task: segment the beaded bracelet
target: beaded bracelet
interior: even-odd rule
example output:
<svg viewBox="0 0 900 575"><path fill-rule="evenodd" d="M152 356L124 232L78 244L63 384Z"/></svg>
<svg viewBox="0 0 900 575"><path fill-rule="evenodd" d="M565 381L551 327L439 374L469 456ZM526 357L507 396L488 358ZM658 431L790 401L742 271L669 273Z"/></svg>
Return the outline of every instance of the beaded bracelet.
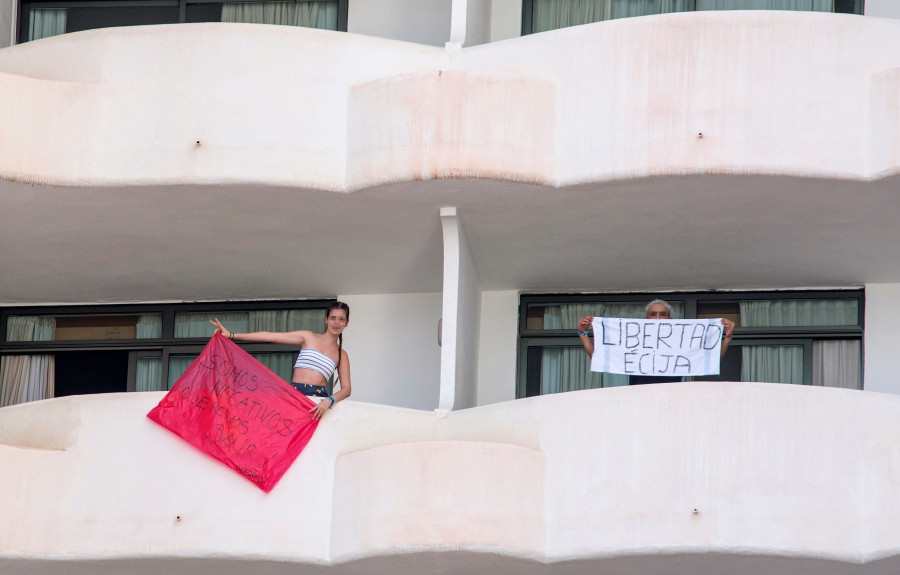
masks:
<svg viewBox="0 0 900 575"><path fill-rule="evenodd" d="M331 403L328 408L329 409L331 409L335 403L335 398L334 400L333 396L328 396L327 399L329 399Z"/></svg>
<svg viewBox="0 0 900 575"><path fill-rule="evenodd" d="M581 336L588 337L590 336L590 332L588 330L582 331L577 330L578 335Z"/></svg>

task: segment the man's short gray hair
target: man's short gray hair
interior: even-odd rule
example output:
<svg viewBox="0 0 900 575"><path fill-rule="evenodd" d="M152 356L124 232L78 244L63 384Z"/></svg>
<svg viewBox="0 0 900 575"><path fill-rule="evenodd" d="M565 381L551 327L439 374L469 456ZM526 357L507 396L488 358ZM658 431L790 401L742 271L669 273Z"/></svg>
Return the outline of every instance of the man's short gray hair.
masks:
<svg viewBox="0 0 900 575"><path fill-rule="evenodd" d="M649 314L650 308L655 305L664 305L668 311L670 316L674 317L674 312L673 308L669 303L664 300L660 299L654 299L645 306L645 315Z"/></svg>

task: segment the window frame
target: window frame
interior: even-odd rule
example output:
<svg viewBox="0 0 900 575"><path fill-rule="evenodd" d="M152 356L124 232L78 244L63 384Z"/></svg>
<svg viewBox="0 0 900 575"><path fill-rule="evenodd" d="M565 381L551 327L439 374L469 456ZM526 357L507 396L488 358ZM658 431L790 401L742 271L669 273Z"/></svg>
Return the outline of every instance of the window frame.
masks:
<svg viewBox="0 0 900 575"><path fill-rule="evenodd" d="M207 343L209 338L174 338L176 312L240 312L244 311L320 309L324 311L336 298L325 299L268 301L212 302L177 304L146 304L12 307L0 307L0 356L52 354L59 352L98 351L116 351L129 352L128 378L126 382L126 389L132 392L135 388L135 352L148 353L159 353L162 360L162 380L164 385L168 386L169 355L200 353ZM162 315L162 334L161 338L98 340L66 340L6 342L8 317L21 315L38 316L44 315L65 316L105 316L136 315L158 313ZM281 344L242 342L234 342L249 353L273 353L296 352L297 346Z"/></svg>
<svg viewBox="0 0 900 575"><path fill-rule="evenodd" d="M580 341L573 333L573 329L545 330L527 329L527 312L530 305L555 305L573 303L647 303L655 299L684 303L684 319L696 319L698 303L713 301L729 302L753 300L814 300L855 299L857 303L858 324L848 326L804 326L740 327L735 328L732 344L736 349L742 345L782 345L796 343L804 346L804 385L812 384L812 344L813 340L836 339L859 340L861 358L864 358L865 304L864 288L850 288L839 290L807 290L716 292L670 292L566 294L520 294L517 343L516 399L534 396L541 393L528 395L528 348L541 346L581 347ZM860 389L864 382L864 361L860 361Z"/></svg>

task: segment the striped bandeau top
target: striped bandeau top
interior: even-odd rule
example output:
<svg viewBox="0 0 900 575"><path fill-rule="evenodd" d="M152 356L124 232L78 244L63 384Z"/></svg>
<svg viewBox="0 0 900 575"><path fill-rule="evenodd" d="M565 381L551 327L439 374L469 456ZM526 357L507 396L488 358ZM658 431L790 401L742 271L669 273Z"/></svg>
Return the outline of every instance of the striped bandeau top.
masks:
<svg viewBox="0 0 900 575"><path fill-rule="evenodd" d="M316 371L324 376L327 381L330 378L336 369L336 364L331 358L317 350L309 348L305 348L300 351L294 367L308 369Z"/></svg>

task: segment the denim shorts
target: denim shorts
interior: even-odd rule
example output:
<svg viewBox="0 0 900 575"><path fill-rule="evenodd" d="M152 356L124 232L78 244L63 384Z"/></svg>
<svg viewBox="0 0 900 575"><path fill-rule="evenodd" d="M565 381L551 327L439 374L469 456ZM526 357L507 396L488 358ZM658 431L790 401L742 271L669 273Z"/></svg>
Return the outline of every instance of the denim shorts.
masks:
<svg viewBox="0 0 900 575"><path fill-rule="evenodd" d="M307 396L327 398L328 396L327 391L325 386L316 385L292 382L291 385L300 392Z"/></svg>

